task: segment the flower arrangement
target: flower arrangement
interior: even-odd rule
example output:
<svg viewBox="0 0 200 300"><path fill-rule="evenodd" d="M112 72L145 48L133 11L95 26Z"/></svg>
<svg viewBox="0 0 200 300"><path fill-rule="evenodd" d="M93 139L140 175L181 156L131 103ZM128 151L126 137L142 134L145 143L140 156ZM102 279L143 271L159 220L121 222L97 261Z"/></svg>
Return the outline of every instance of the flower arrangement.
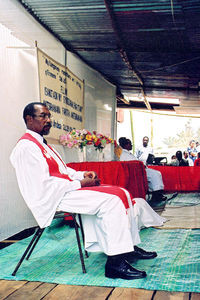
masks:
<svg viewBox="0 0 200 300"><path fill-rule="evenodd" d="M114 142L114 140L104 135L100 134L95 131L91 132L85 129L79 130L75 130L75 129L70 132L64 135L61 135L59 140L61 144L66 146L69 148L78 148L82 150L87 145L92 145L96 148L94 149L97 150L102 151L105 147L106 145L111 143L112 145Z"/></svg>

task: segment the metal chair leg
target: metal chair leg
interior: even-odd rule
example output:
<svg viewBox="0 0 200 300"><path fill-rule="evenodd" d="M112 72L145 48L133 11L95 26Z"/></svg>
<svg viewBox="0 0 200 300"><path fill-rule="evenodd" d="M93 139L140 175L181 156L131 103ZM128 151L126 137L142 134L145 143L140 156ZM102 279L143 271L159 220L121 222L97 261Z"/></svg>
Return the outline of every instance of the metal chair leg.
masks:
<svg viewBox="0 0 200 300"><path fill-rule="evenodd" d="M22 263L29 251L31 249L31 251L31 253L33 249L30 248L32 247L32 245L35 247L36 244L35 239L36 241L40 240L38 238L38 234L40 238L42 233L43 233L44 229L41 229L39 226L36 230L36 231L31 241L25 251L21 258L12 274L12 276L15 276L18 270ZM35 244L33 245L33 242Z"/></svg>
<svg viewBox="0 0 200 300"><path fill-rule="evenodd" d="M41 236L45 229L45 228L36 227L36 231L32 239L21 258L17 265L12 274L12 276L15 276L18 270L25 258L28 260L31 255ZM72 216L74 223L75 230L76 236L79 252L82 268L83 273L86 273L86 270L81 245L79 233L79 229L76 220L76 214L70 213L71 217ZM84 233L82 225L82 221L81 218L79 218L81 231L83 240L84 243ZM60 215L62 214L58 214L55 218L62 218L64 217ZM87 256L87 252L85 250L85 252Z"/></svg>
<svg viewBox="0 0 200 300"><path fill-rule="evenodd" d="M73 218L74 222L75 229L77 241L78 245L80 258L81 262L82 268L83 273L86 273L85 262L84 264L84 259L81 246L80 238L78 230L78 226L76 220L75 214L71 214Z"/></svg>
<svg viewBox="0 0 200 300"><path fill-rule="evenodd" d="M41 236L45 229L45 228L42 229L39 230L41 231L38 231L36 240L35 240L34 244L33 244L31 249L30 249L29 253L26 258L27 261L31 255L33 251Z"/></svg>
<svg viewBox="0 0 200 300"><path fill-rule="evenodd" d="M78 214L78 217L81 231L83 243L84 246L85 243L85 237L83 228L82 219L80 214ZM86 258L90 257L88 255L88 253L84 248Z"/></svg>

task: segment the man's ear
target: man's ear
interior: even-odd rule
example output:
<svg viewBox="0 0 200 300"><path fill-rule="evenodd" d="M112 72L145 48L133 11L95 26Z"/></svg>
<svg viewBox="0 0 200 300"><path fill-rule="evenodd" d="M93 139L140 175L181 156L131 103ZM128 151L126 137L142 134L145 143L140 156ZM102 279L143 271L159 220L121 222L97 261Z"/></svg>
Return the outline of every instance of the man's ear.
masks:
<svg viewBox="0 0 200 300"><path fill-rule="evenodd" d="M26 118L27 125L30 124L32 124L33 120L33 117L29 115L27 115Z"/></svg>

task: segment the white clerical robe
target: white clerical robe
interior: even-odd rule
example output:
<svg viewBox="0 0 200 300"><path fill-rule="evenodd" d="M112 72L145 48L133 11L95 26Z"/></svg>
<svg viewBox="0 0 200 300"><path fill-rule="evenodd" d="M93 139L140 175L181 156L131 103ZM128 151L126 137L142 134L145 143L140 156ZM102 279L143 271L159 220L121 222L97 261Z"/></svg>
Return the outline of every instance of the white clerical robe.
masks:
<svg viewBox="0 0 200 300"><path fill-rule="evenodd" d="M148 189L150 192L154 191L163 190L164 188L164 186L162 178L161 172L145 167L147 177L148 185ZM125 149L123 149L120 157L120 161L125 161L138 160L134 155L127 150Z"/></svg>
<svg viewBox="0 0 200 300"><path fill-rule="evenodd" d="M132 203L130 198L130 194L126 191L128 198L130 208L126 209L120 198L116 195L88 190L79 190L81 187L80 180L83 179L83 172L78 172L65 166L50 148L44 144L42 136L32 131L28 130L26 131L39 141L46 150L48 154L54 158L59 166L60 172L69 176L73 180L71 181L61 178L50 176L47 162L43 155L41 150L34 142L24 139L19 141L13 150L10 159L15 169L20 190L25 202L32 212L39 226L43 228L50 224L56 211L62 210L62 211L79 213L83 214L83 223L86 240L85 242L87 251L102 251L108 255L113 255L133 251L133 245L140 243L140 239L138 229L133 214Z"/></svg>

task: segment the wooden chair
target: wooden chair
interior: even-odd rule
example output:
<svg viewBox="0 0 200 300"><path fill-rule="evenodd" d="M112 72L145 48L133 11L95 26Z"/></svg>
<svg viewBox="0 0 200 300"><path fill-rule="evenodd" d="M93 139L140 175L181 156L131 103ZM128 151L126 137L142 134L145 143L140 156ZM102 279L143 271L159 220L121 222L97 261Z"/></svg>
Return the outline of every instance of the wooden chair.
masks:
<svg viewBox="0 0 200 300"><path fill-rule="evenodd" d="M79 214L77 215L79 220L79 226L78 226L76 219L76 215L75 213L57 212L56 213L53 219L63 218L63 219L67 216L68 216L72 217L74 224L74 225L76 236L79 252L80 259L83 273L86 273L86 271L84 259L81 244L79 233L79 227L80 226L82 236L83 244L84 242L84 234L81 217ZM37 226L33 237L31 241L25 251L18 263L12 274L12 276L15 276L18 270L25 258L26 258L27 261L30 257L35 247L42 235L45 229L46 228L41 228L38 226ZM86 250L85 252L85 256L88 257L88 254Z"/></svg>

